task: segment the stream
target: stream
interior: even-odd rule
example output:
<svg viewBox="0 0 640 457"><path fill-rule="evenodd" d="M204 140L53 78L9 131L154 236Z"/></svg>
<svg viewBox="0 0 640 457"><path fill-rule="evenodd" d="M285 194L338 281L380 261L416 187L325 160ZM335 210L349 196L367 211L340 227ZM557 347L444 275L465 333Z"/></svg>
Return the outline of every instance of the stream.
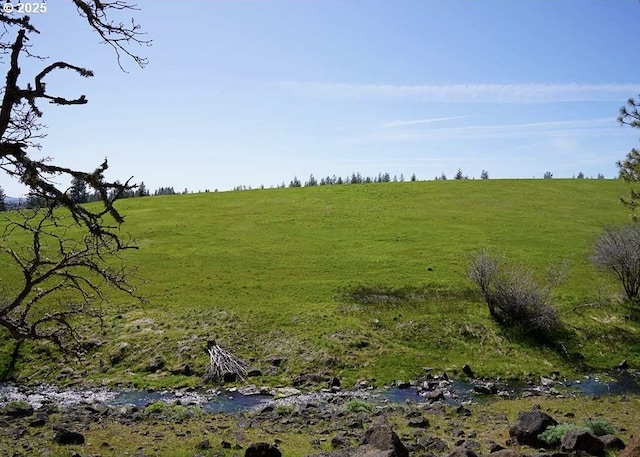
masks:
<svg viewBox="0 0 640 457"><path fill-rule="evenodd" d="M223 390L212 389L206 390L187 389L156 391L129 389L120 390L107 388L87 389L63 388L46 384L29 387L8 383L0 383L0 407L12 401L25 401L36 409L51 405L65 409L83 405L118 407L125 405L144 407L152 403L161 401L170 404L195 405L210 413L231 413L256 410L269 406L312 403L323 405L341 399L358 398L378 405L410 402L421 403L439 400L449 404L461 404L495 398L515 398L529 396L558 396L579 394L589 396L639 394L640 390L640 372L619 371L608 375L591 375L571 380L555 380L544 378L537 384L500 383L496 382L451 380L445 376L439 376L404 387L390 387L378 389L338 390L327 389L320 392L307 393L291 388L266 390L250 386L243 388Z"/></svg>

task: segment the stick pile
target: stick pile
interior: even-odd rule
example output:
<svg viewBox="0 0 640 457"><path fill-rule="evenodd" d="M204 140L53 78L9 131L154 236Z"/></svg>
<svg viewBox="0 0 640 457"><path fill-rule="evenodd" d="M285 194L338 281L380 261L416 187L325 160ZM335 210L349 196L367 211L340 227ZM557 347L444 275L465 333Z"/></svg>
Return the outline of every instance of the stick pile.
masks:
<svg viewBox="0 0 640 457"><path fill-rule="evenodd" d="M210 364L203 377L203 382L219 382L224 381L225 377L238 378L243 380L247 373L248 364L220 346L215 341L211 341L207 350L210 356Z"/></svg>

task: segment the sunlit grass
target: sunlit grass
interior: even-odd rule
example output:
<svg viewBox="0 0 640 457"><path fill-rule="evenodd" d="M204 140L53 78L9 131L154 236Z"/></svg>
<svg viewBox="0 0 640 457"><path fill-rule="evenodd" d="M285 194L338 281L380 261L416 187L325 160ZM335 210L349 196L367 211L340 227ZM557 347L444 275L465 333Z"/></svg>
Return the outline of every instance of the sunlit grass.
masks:
<svg viewBox="0 0 640 457"><path fill-rule="evenodd" d="M567 372L587 366L602 370L626 358L632 364L640 363L638 324L626 318L627 308L614 300L607 306L583 306L603 296L612 297L619 289L610 278L595 270L587 260L592 243L604 225L627 222L629 213L617 200L628 192L623 182L606 180L553 180L415 182L264 190L139 198L120 201L119 209L127 217L121 233L135 237L141 249L124 253L129 263L137 267L139 291L148 301L142 305L118 296L106 310L104 326L96 336L102 343L82 364L88 379L100 382L155 386L198 383L198 377L182 378L171 373L186 364L201 374L207 362L204 344L211 337L264 372L269 368L268 356L280 356L285 362L275 373L255 381L283 385L302 372L330 371L350 384L363 377L381 383L418 376L426 366L453 373L468 362L479 375L519 377L558 370ZM542 274L548 265L569 261L568 280L560 287L555 303L570 335L560 343L583 362L580 367L554 347L536 345L495 325L483 304L473 293L465 272L471 255L484 247L513 261L531 266ZM346 297L344 292L364 286L401 290L422 289L432 291L417 298L396 303L360 304ZM53 376L57 368L44 369L48 361L25 349L18 374ZM166 359L165 369L155 373L143 372L150 359L159 355ZM126 353L120 363L110 364L110 355L126 342ZM11 349L5 344L0 359Z"/></svg>

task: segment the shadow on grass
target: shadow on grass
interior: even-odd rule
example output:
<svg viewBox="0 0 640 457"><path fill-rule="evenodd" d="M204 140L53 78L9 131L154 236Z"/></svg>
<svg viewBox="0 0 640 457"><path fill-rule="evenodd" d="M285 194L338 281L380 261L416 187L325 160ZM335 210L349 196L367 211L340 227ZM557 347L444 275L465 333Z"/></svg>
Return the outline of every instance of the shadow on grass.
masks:
<svg viewBox="0 0 640 457"><path fill-rule="evenodd" d="M0 373L0 382L6 382L11 380L15 371L16 364L19 357L19 353L22 346L22 341L16 341L13 346L13 349L10 354L3 358L1 364L4 367Z"/></svg>
<svg viewBox="0 0 640 457"><path fill-rule="evenodd" d="M475 292L471 288L463 289L455 289L450 287L437 284L429 284L418 286L408 286L396 287L377 284L375 285L360 285L345 287L339 290L337 294L339 299L350 303L362 305L387 305L396 306L407 305L424 302L437 301L446 301L469 300L475 298Z"/></svg>

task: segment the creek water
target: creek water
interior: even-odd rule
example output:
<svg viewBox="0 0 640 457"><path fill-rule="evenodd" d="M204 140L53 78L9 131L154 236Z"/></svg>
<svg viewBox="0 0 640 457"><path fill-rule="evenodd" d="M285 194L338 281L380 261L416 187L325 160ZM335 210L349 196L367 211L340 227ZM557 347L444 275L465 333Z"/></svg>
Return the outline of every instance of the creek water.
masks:
<svg viewBox="0 0 640 457"><path fill-rule="evenodd" d="M26 401L36 409L52 404L64 408L86 405L117 407L128 405L144 407L152 403L162 401L170 404L197 405L207 412L232 413L259 409L269 405L307 403L324 404L334 401L336 397L358 398L378 404L413 402L418 403L429 401L430 390L419 387L398 388L394 387L384 389L305 393L294 390L287 391L285 396L280 393L266 394L257 390L214 390L198 391L194 390L154 391L127 389L119 390L103 388L95 389L66 389L48 385L26 387L5 383L0 385L0 406L12 401ZM579 379L545 382L538 385L467 382L458 380L443 380L437 390L441 391L440 399L450 404L461 404L471 401L481 401L498 396L502 398L516 398L521 396L581 394L591 396L640 394L640 373L621 371L613 374L586 376ZM494 393L490 395L482 394L478 387L490 385Z"/></svg>

